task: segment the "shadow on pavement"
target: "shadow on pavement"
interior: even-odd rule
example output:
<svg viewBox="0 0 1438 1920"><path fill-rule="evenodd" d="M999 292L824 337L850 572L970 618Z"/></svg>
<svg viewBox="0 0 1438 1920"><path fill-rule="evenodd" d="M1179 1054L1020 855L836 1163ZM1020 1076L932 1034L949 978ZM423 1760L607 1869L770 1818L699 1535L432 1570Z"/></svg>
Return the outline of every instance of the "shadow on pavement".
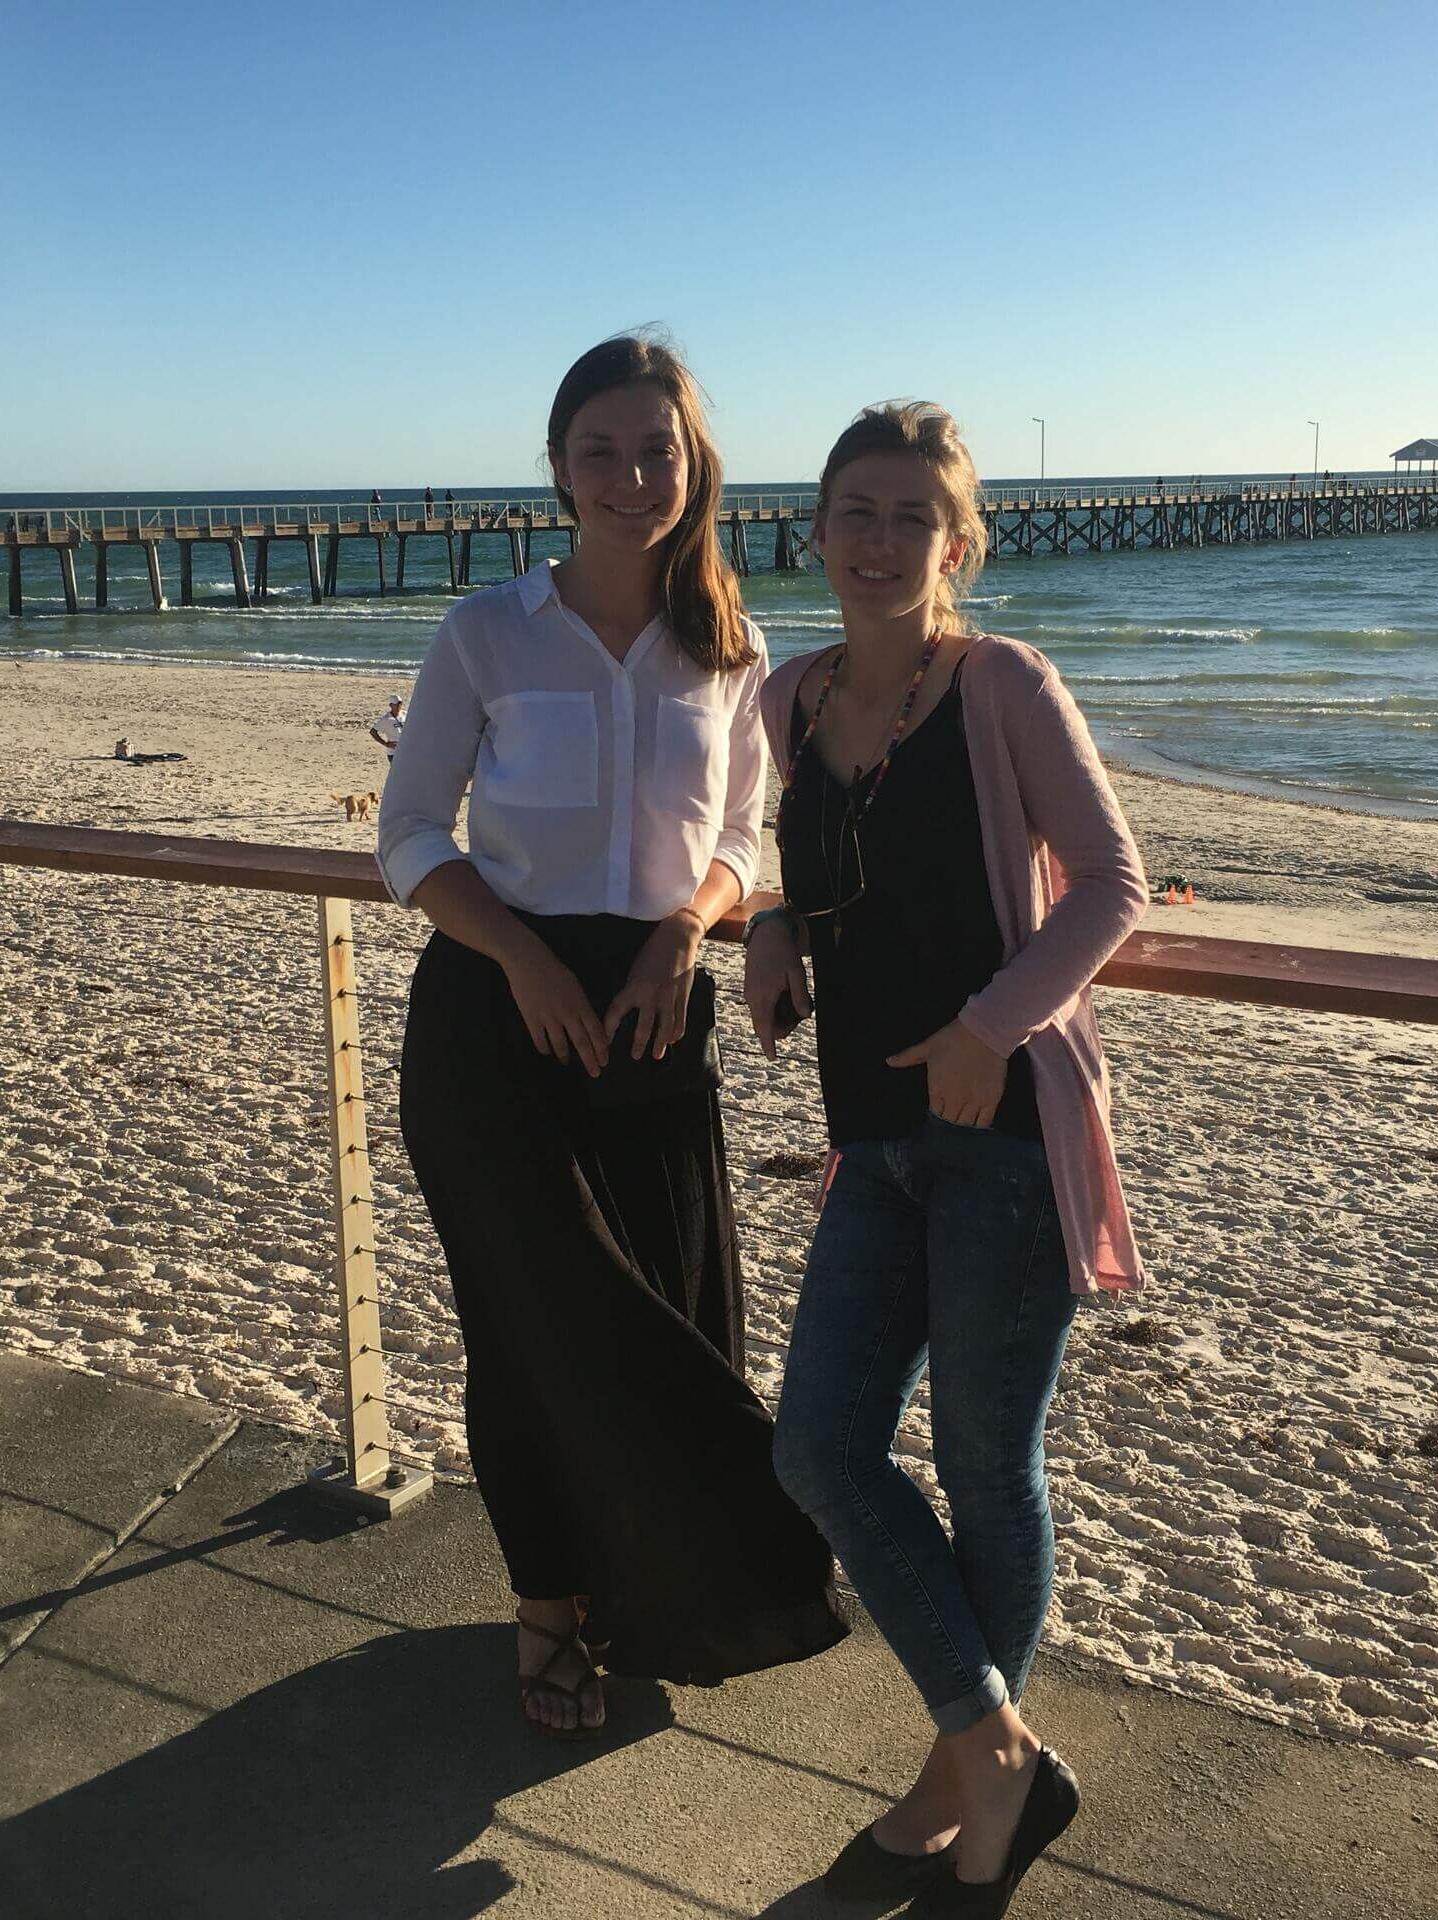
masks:
<svg viewBox="0 0 1438 1920"><path fill-rule="evenodd" d="M0 1876L6 1920L111 1920L291 1916L409 1920L467 1920L509 1891L512 1877L493 1859L453 1860L482 1840L498 1802L671 1725L672 1712L662 1688L647 1682L612 1682L606 1733L592 1744L547 1741L492 1706L515 1688L513 1626L482 1625L385 1635L260 1691L165 1744L12 1819L0 1832Z"/></svg>

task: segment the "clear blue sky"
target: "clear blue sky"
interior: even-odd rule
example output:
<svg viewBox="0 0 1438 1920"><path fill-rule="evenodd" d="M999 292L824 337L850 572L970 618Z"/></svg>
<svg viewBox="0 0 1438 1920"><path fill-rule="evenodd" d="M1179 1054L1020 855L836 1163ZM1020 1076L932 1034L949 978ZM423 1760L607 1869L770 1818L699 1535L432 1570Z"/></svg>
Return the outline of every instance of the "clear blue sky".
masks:
<svg viewBox="0 0 1438 1920"><path fill-rule="evenodd" d="M545 4L308 4L276 11L78 3L10 8L0 44L0 490L534 483L552 389L578 352L626 324L665 323L707 388L731 480L812 478L836 432L863 402L901 394L939 399L963 420L982 472L1036 472L1039 414L1046 416L1049 474L1305 468L1320 417L1324 466L1371 467L1413 435L1438 433L1438 215L1432 190L1434 12L1404 0L1212 0L1202 8L838 0L545 0Z"/></svg>

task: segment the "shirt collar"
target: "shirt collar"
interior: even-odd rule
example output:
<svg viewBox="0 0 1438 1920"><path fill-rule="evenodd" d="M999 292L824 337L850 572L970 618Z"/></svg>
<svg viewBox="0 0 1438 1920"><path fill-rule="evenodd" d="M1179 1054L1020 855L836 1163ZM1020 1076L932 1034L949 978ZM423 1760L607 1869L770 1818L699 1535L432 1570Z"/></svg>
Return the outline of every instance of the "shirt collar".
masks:
<svg viewBox="0 0 1438 1920"><path fill-rule="evenodd" d="M555 560L547 558L519 578L516 589L522 606L527 614L533 614L550 599L557 599L554 577Z"/></svg>

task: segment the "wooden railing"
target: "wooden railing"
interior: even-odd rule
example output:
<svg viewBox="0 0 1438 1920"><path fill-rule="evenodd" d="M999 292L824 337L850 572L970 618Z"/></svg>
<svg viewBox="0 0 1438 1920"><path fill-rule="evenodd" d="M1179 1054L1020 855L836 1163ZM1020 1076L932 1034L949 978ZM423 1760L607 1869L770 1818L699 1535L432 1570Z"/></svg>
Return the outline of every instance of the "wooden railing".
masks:
<svg viewBox="0 0 1438 1920"><path fill-rule="evenodd" d="M0 864L313 896L318 906L320 980L326 1025L338 1304L341 1333L346 1465L314 1476L319 1490L385 1515L426 1489L430 1475L399 1463L392 1455L387 1418L350 902L391 904L373 860L366 854L215 839L107 831L0 819ZM1096 977L1101 986L1438 1024L1438 960L1278 945L1164 931L1131 935ZM735 940L748 916L778 897L757 893L712 929L715 939Z"/></svg>

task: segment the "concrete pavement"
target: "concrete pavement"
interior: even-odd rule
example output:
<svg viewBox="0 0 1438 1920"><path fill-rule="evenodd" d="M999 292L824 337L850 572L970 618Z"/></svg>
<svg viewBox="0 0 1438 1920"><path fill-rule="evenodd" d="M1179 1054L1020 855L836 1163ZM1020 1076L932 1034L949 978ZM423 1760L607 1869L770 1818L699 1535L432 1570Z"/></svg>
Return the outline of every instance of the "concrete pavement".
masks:
<svg viewBox="0 0 1438 1920"><path fill-rule="evenodd" d="M0 1915L10 1920L463 1920L493 1911L498 1920L831 1914L814 1878L847 1838L905 1785L928 1743L913 1690L869 1626L822 1659L706 1690L611 1681L609 1730L594 1746L549 1743L525 1728L516 1709L513 1634L502 1564L472 1488L445 1485L388 1524L364 1525L315 1503L301 1483L325 1451L295 1434L240 1421L204 1403L74 1374L42 1360L0 1354L0 1709ZM1026 1703L1032 1722L1076 1765L1087 1796L1080 1821L1028 1878L1012 1911L1022 1920L1433 1920L1438 1913L1438 1773L1130 1684L1106 1669L1042 1657Z"/></svg>

